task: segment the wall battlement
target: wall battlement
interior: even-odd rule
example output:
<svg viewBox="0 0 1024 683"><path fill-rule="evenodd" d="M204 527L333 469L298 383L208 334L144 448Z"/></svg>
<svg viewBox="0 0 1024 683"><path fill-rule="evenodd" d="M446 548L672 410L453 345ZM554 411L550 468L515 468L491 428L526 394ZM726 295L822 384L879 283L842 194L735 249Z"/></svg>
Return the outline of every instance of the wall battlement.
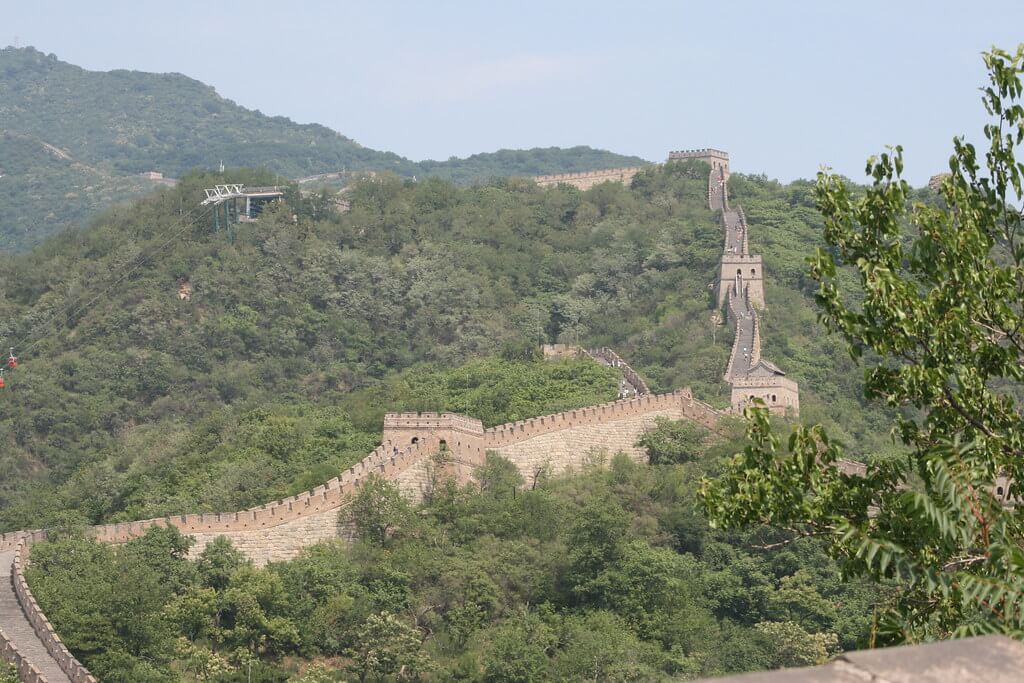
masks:
<svg viewBox="0 0 1024 683"><path fill-rule="evenodd" d="M621 370L624 377L634 389L639 397L650 393L649 387L640 375L623 359L618 354L608 347L587 350L586 354L599 361Z"/></svg>
<svg viewBox="0 0 1024 683"><path fill-rule="evenodd" d="M711 148L670 151L667 161L694 160L703 161L711 165L713 170L722 169L727 175L729 171L729 156L727 152Z"/></svg>
<svg viewBox="0 0 1024 683"><path fill-rule="evenodd" d="M564 184L572 185L580 189L585 190L597 184L605 182L618 182L627 183L645 167L627 167L625 168L605 169L601 170L569 173L536 176L532 178L536 184L543 187Z"/></svg>
<svg viewBox="0 0 1024 683"><path fill-rule="evenodd" d="M751 304L761 309L765 308L764 280L762 255L746 255L726 254L721 257L719 278L717 286L718 296L718 305L722 306L727 300L727 295L731 287L733 288L738 276L742 287L749 299Z"/></svg>

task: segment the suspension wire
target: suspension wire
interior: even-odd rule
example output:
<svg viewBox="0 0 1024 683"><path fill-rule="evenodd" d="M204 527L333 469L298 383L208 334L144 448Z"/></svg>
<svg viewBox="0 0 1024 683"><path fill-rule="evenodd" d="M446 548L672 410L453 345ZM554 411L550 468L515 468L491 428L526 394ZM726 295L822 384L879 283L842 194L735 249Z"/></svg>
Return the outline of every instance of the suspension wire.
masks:
<svg viewBox="0 0 1024 683"><path fill-rule="evenodd" d="M65 320L71 320L94 304L118 285L136 272L151 258L161 252L169 245L194 226L206 207L198 206L180 218L183 226L168 239L147 254L140 254L136 263L102 291L83 305L78 306L65 316ZM17 348L20 355L34 348L43 341L42 333L58 318L62 315L60 311L56 311L39 326L33 326L32 331L25 334L13 348ZM34 336L39 336L36 340L22 350L20 345L26 343ZM215 204L212 210L216 210Z"/></svg>

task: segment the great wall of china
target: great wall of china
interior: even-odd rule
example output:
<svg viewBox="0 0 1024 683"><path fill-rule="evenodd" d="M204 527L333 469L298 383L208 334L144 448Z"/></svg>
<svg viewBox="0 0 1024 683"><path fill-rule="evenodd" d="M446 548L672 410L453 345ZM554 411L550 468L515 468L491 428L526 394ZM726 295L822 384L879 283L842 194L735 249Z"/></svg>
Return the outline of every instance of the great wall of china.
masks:
<svg viewBox="0 0 1024 683"><path fill-rule="evenodd" d="M741 208L730 208L728 200L729 155L724 151L706 148L669 152L668 161L703 161L711 167L708 183L708 205L711 210L720 212L725 241L715 288L718 308L725 307L736 330L733 347L723 380L731 385L731 411L738 412L756 399L764 402L772 412L799 414L799 387L781 369L761 356L761 329L757 309L765 309L764 271L762 256L749 253L748 226L746 217ZM585 190L603 182L629 182L644 167L629 167L588 172L538 176L533 179L541 186L568 184Z"/></svg>
<svg viewBox="0 0 1024 683"><path fill-rule="evenodd" d="M797 385L761 357L757 309L764 306L762 258L748 254L746 221L740 209L729 210L727 196L728 154L715 150L674 151L669 159L697 159L712 165L707 191L710 209L721 211L726 243L717 288L720 304L727 303L737 334L724 378L733 386L730 411L719 411L695 399L688 388L655 396L634 368L608 348L585 351L565 346L545 347L546 356L583 354L623 372L619 401L511 423L485 429L479 420L457 414L399 413L385 415L382 444L359 463L328 482L304 493L239 512L190 514L94 527L91 532L100 542L123 543L141 535L152 526L173 526L196 540L190 554L197 555L213 539L223 535L256 564L292 559L308 546L324 540L353 537L354 530L340 512L371 474L393 481L410 499L423 499L441 479L468 483L489 452L504 456L517 467L528 485L540 476L563 473L608 454L622 452L639 461L645 456L635 443L661 417L690 420L713 430L724 414L740 410L755 397L764 400L773 411L795 414L799 408ZM30 591L23 571L30 561L32 544L46 538L45 530L11 532L0 535L0 571L9 578L0 585L0 659L15 663L22 681L33 683L95 683L95 678L69 653ZM640 169L619 169L589 175L593 182L627 181ZM557 183L584 173L550 177Z"/></svg>

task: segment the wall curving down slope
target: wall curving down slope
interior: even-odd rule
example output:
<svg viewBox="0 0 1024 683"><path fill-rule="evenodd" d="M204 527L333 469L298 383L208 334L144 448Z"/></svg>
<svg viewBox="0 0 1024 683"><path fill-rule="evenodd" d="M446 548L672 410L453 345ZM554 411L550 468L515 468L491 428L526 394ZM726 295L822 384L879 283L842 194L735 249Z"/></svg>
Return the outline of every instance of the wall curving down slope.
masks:
<svg viewBox="0 0 1024 683"><path fill-rule="evenodd" d="M528 484L539 477L560 473L622 451L638 461L645 457L635 442L660 416L692 420L713 430L723 414L695 399L688 389L660 395L649 394L645 381L610 348L586 352L597 360L621 369L634 397L484 429L479 420L455 414L419 413L390 414L385 417L383 443L359 463L328 482L301 494L238 512L191 514L93 527L92 535L102 542L123 543L142 534L153 525L174 526L197 541L190 552L197 555L214 538L224 536L257 565L297 557L305 547L324 540L353 537L355 531L340 513L371 474L394 482L406 497L420 499L444 478L466 483L491 451L502 455L515 464ZM65 647L30 592L23 570L29 564L32 543L46 538L45 531L19 531L0 535L0 568L4 579L0 591L0 658L18 663L21 680L33 683L49 682L96 683L93 677Z"/></svg>

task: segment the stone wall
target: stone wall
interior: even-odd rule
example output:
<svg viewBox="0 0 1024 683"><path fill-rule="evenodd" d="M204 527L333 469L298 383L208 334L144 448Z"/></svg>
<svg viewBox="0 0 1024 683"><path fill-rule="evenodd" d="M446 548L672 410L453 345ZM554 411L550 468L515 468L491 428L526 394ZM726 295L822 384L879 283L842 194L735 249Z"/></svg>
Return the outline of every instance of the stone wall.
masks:
<svg viewBox="0 0 1024 683"><path fill-rule="evenodd" d="M26 618L49 654L72 683L98 683L91 674L72 654L63 643L31 593L23 570L28 566L31 544L46 538L46 531L35 531L27 534L19 541L13 563L11 579L18 601ZM35 667L31 667L28 672L31 676Z"/></svg>
<svg viewBox="0 0 1024 683"><path fill-rule="evenodd" d="M742 412L743 408L752 403L753 399L761 399L771 411L782 414L791 413L795 415L799 414L799 395L798 384L794 381L783 376L761 378L737 379L732 380L731 403L733 412Z"/></svg>
<svg viewBox="0 0 1024 683"><path fill-rule="evenodd" d="M441 434L447 435L456 434L463 435L469 438L483 436L484 428L480 420L450 413L394 413L385 415L383 430L383 446L396 452L414 444L424 437Z"/></svg>
<svg viewBox="0 0 1024 683"><path fill-rule="evenodd" d="M611 349L606 347L590 349L584 352L594 359L618 369L622 372L624 378L633 388L638 396L646 395L650 393L649 387L643 379L627 362Z"/></svg>
<svg viewBox="0 0 1024 683"><path fill-rule="evenodd" d="M8 662L14 665L20 679L25 683L47 683L47 680L33 664L19 652L0 628L0 663L4 662Z"/></svg>
<svg viewBox="0 0 1024 683"><path fill-rule="evenodd" d="M649 412L623 416L619 419L537 435L494 450L516 465L528 486L543 474L550 476L563 474L570 470L578 470L585 464L605 461L618 452L623 452L637 462L645 460L646 454L634 444L641 435L654 427L656 416L662 416L677 419L684 418L682 404L653 410Z"/></svg>
<svg viewBox="0 0 1024 683"><path fill-rule="evenodd" d="M741 275L742 281L746 289L751 304L763 309L765 305L765 298L763 277L764 273L761 255L734 255L730 254L722 256L720 263L720 273L717 287L718 293L718 306L721 307L726 301L728 287L735 282L737 274Z"/></svg>
<svg viewBox="0 0 1024 683"><path fill-rule="evenodd" d="M764 269L761 256L749 253L749 229L742 208L730 209L727 200L727 155L722 159L709 153L716 150L689 150L671 154L670 159L707 158L714 162L708 181L708 201L710 210L720 211L725 240L717 286L717 300L719 308L727 303L729 316L735 325L735 337L723 379L731 385L731 411L740 412L755 399L762 399L773 413L799 415L799 392L797 383L785 377L782 370L761 358L761 342L758 309L765 308Z"/></svg>
<svg viewBox="0 0 1024 683"><path fill-rule="evenodd" d="M593 171L536 176L532 179L540 186L553 186L561 184L568 184L583 190L589 189L595 185L605 182L618 182L626 184L630 183L632 179L644 167L630 167L624 168L609 169Z"/></svg>
<svg viewBox="0 0 1024 683"><path fill-rule="evenodd" d="M258 530L223 530L207 532L194 532L190 534L196 541L189 554L192 559L196 559L209 542L220 536L228 537L235 547L258 566L262 566L269 562L288 560L297 557L305 547L322 541L338 539L353 539L355 534L353 525L339 522L340 514L346 506L340 506L312 514L275 526Z"/></svg>
<svg viewBox="0 0 1024 683"><path fill-rule="evenodd" d="M721 169L727 176L729 172L729 156L727 152L711 148L671 151L668 157L668 161L693 160L697 160L702 161L711 165L713 170Z"/></svg>
<svg viewBox="0 0 1024 683"><path fill-rule="evenodd" d="M581 457L594 450L624 451L637 455L634 444L640 433L651 426L656 415L690 419L713 429L721 414L695 399L687 389L668 394L646 396L510 423L484 430L478 420L454 414L404 413L387 415L384 422L392 435L418 439L395 454L392 446L383 445L340 476L308 492L239 512L182 515L94 527L91 532L101 542L122 543L144 534L152 525L173 526L197 540L189 554L196 557L214 537L224 536L258 565L294 558L307 546L323 540L353 537L352 525L339 521L339 514L365 479L373 473L395 482L406 496L415 501L430 493L438 481L449 477L465 484L490 450L508 454L522 471L531 473L538 456L551 465L552 473L580 465ZM0 549L15 546L35 532L16 532L0 535ZM550 444L554 451L549 455L537 455Z"/></svg>

